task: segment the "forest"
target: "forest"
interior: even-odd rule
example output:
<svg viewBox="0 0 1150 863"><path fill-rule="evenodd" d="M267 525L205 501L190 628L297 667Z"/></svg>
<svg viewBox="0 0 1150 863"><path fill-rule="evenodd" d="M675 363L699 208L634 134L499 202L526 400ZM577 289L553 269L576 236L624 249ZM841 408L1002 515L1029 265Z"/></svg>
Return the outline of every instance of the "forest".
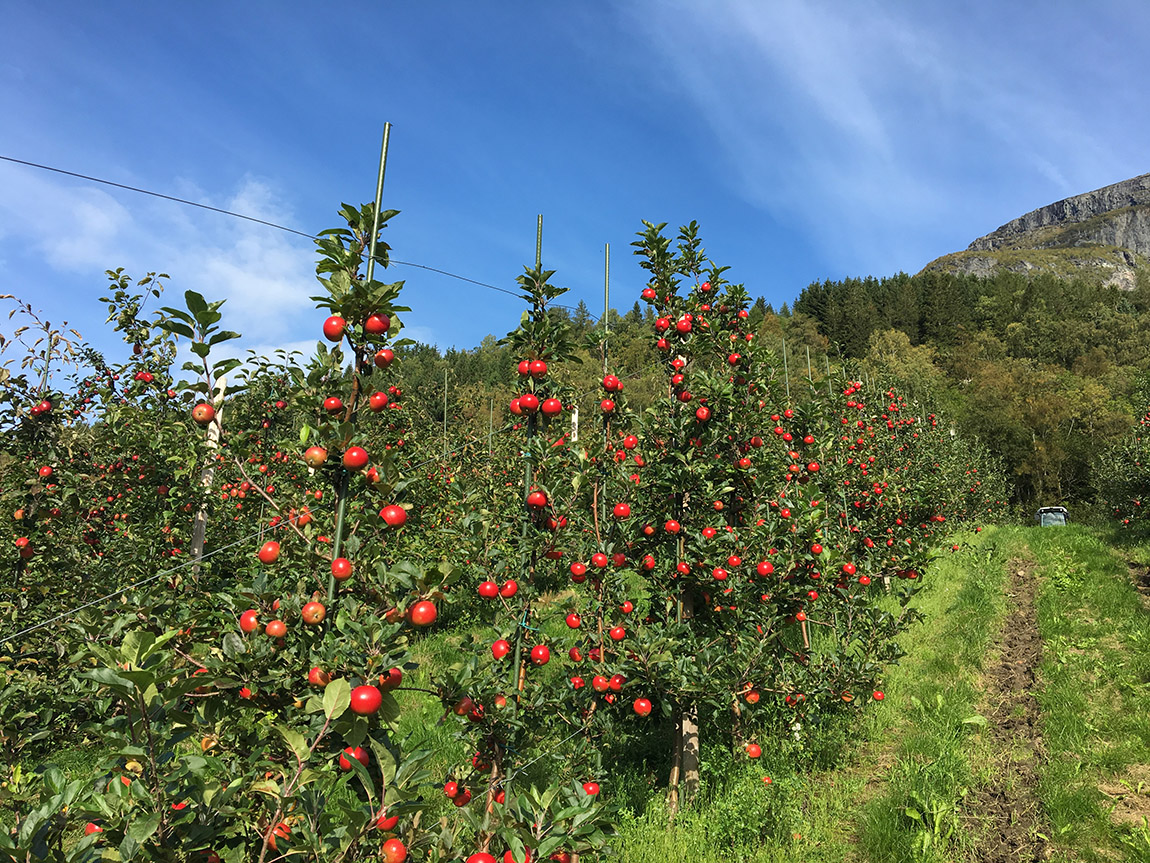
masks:
<svg viewBox="0 0 1150 863"><path fill-rule="evenodd" d="M1012 502L1028 509L1047 504L1093 505L1100 499L1098 475L1112 447L1122 446L1150 399L1147 373L1150 362L1150 280L1142 273L1136 290L1124 292L1104 285L1101 278L1061 278L1004 272L989 278L925 272L811 283L793 303L776 310L760 296L751 306L749 324L774 349L780 372L792 384L806 377L821 383L829 370L891 381L912 398L945 416L962 434L981 438L1013 477ZM420 344L403 349L405 385L439 396L423 403L442 406L446 372L449 423L496 424L512 392L505 374L508 351L489 335L475 350L440 349ZM611 308L606 324L611 365L635 377L635 396L653 400L659 390L653 375L644 373L660 360L648 336L653 312L637 303L624 315ZM570 323L585 362L602 364L603 323L581 302L575 308L553 308L549 313ZM443 422L443 407L432 418Z"/></svg>

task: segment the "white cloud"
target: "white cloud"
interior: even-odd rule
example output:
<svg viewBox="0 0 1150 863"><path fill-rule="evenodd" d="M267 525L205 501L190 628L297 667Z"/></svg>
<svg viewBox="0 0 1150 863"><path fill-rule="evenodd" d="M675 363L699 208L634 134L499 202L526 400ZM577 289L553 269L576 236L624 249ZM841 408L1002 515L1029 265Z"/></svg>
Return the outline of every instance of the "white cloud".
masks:
<svg viewBox="0 0 1150 863"><path fill-rule="evenodd" d="M897 4L727 0L699 4L678 0L646 0L632 5L630 24L643 35L679 93L706 125L725 160L723 173L733 191L781 221L800 220L829 258L854 271L888 272L899 261L917 269L932 241L958 224L981 224L966 240L998 227L996 202L1013 193L1006 206L1010 217L1021 214L1017 201L1041 187L1055 188L1049 200L1089 188L1099 170L1114 170L1113 150L1103 131L1082 122L1065 93L1066 82L1033 74L1039 58L1007 40L965 27L960 9L947 12Z"/></svg>

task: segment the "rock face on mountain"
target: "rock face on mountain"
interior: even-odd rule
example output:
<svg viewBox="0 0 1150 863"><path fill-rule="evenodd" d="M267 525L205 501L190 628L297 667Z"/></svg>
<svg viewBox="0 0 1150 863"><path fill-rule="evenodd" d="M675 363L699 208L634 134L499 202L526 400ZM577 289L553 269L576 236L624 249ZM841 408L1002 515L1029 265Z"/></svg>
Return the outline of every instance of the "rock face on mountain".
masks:
<svg viewBox="0 0 1150 863"><path fill-rule="evenodd" d="M1139 269L1150 269L1150 174L1145 174L1100 189L1061 200L1030 212L973 241L965 251L944 256L928 264L925 270L941 270L986 276L1003 269L1025 273L1047 272L1062 276L1095 274L1123 290L1134 290Z"/></svg>

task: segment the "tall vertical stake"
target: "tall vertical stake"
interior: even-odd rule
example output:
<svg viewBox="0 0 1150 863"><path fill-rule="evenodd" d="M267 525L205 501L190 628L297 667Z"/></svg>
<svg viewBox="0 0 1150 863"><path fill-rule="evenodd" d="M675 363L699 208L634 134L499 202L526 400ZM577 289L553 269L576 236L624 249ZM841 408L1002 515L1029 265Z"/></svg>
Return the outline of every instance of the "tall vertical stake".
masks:
<svg viewBox="0 0 1150 863"><path fill-rule="evenodd" d="M787 355L785 339L784 337L782 340L782 350L787 399L790 400L789 374L787 360Z"/></svg>
<svg viewBox="0 0 1150 863"><path fill-rule="evenodd" d="M610 253L610 247L608 242L605 246L604 298L604 307L603 318L604 330L603 353L603 374L607 375L608 363L609 310Z"/></svg>
<svg viewBox="0 0 1150 863"><path fill-rule="evenodd" d="M443 412L443 448L445 462L448 457L448 436L447 432L448 420L448 368L445 367L444 374L444 389Z"/></svg>
<svg viewBox="0 0 1150 863"><path fill-rule="evenodd" d="M536 414L529 414L527 418L527 448L523 454L525 465L523 498L522 503L524 510L521 534L521 571L524 582L529 577L529 558L528 553L530 517L526 505L526 498L530 491L532 476L532 468L530 448L535 429ZM530 604L525 606L523 616L516 631L514 661L511 672L509 685L518 692L520 688L520 683L523 666L522 652L524 628L529 625ZM541 257L543 217L541 213L537 217L536 248L536 272L541 270ZM537 303L533 309L533 315L537 321L544 312ZM515 700L518 706L519 700L518 694Z"/></svg>
<svg viewBox="0 0 1150 863"><path fill-rule="evenodd" d="M390 122L385 122L380 157L374 206L375 206L373 229L369 249L369 256L366 274L368 282L372 280L374 272L382 197L385 176L390 130L391 126Z"/></svg>
<svg viewBox="0 0 1150 863"><path fill-rule="evenodd" d="M373 279L383 191L391 123L385 122L381 148L374 205L373 225L369 246L366 277L369 282ZM337 507L335 531L332 554L334 559L341 556L349 481L347 469L341 466L336 486ZM330 605L334 599L336 590L336 581L333 573L328 577L327 592L327 600ZM359 350L352 369L354 375L359 376ZM354 423L357 410L357 404L353 403L349 420Z"/></svg>
<svg viewBox="0 0 1150 863"><path fill-rule="evenodd" d="M809 344L806 347L806 353L808 369L808 381L813 384L813 378Z"/></svg>

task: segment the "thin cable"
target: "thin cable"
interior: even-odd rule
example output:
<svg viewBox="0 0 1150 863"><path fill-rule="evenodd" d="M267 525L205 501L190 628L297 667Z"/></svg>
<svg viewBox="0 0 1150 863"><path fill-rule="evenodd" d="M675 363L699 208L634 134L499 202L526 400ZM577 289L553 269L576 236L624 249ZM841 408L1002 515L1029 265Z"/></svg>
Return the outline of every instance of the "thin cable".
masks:
<svg viewBox="0 0 1150 863"><path fill-rule="evenodd" d="M0 155L0 160L23 165L121 189L191 206L260 224L311 239L315 239L314 235L268 221L189 200L74 172L7 156Z"/></svg>
<svg viewBox="0 0 1150 863"><path fill-rule="evenodd" d="M316 235L266 220L193 201L141 188L8 156L0 155L0 160L51 172L194 207L259 224L313 240L319 239ZM377 255L377 259L434 272L448 277L517 297L522 296L516 292L441 269L417 263L381 258ZM578 311L572 307L555 303L555 307ZM588 312L592 320L598 320L598 317Z"/></svg>
<svg viewBox="0 0 1150 863"><path fill-rule="evenodd" d="M197 558L190 558L176 566L135 582L128 586L65 612L53 618L7 636L0 638L0 643L6 643L37 630L50 625L85 609L101 603L141 586L190 566L195 565L216 554L250 541L252 538L259 537L263 530L262 524L259 530L228 544L201 555Z"/></svg>

